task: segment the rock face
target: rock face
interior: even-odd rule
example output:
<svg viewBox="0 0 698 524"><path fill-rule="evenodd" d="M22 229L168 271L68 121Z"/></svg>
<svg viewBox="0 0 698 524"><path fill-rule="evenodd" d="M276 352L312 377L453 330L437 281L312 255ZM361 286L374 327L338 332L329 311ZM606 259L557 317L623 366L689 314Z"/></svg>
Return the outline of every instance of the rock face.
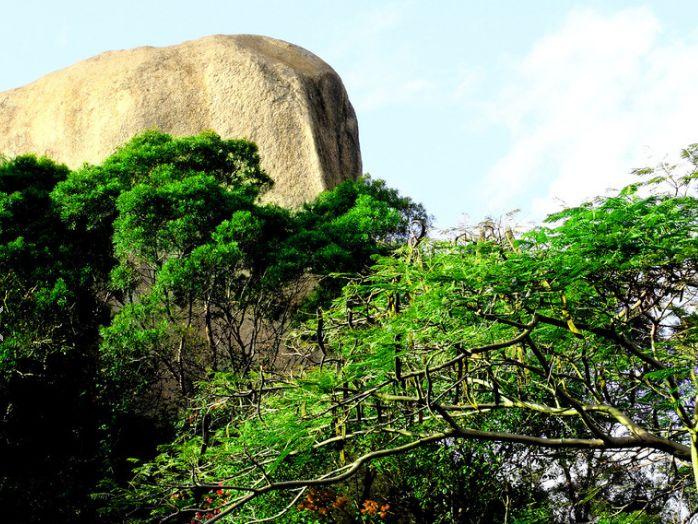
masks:
<svg viewBox="0 0 698 524"><path fill-rule="evenodd" d="M26 86L0 93L0 153L9 156L30 152L48 156L75 168L84 162L98 163L135 134L147 129L155 129L175 135L189 135L211 129L226 138L246 138L258 144L263 168L276 182L266 199L288 206L296 206L344 180L355 178L362 172L357 120L341 80L335 71L317 56L297 46L267 37L248 35L223 36L217 35L165 48L146 47L123 51L107 52L46 76Z"/></svg>

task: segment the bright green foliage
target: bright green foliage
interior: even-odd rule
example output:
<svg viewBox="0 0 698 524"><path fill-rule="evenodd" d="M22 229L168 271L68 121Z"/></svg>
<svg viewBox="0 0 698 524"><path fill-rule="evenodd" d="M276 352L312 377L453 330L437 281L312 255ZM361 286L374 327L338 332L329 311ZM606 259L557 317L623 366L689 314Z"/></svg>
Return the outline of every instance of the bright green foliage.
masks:
<svg viewBox="0 0 698 524"><path fill-rule="evenodd" d="M112 378L133 377L137 382L124 385L127 391L155 382L162 373L169 374L184 395L192 391L193 381L204 376L207 369L232 369L245 372L259 355L272 362L293 309L310 288L300 278L337 271L355 273L367 265L371 256L385 249L379 245L406 228L407 220L424 211L382 184L368 180L345 183L296 212L258 204L258 198L272 182L261 170L255 146L245 141L224 140L212 133L177 139L153 131L134 138L100 166L88 166L70 175L53 193L64 220L76 230L95 233L105 246L111 240L116 263L111 272L111 290L123 305L112 324L104 329L102 350Z"/></svg>
<svg viewBox="0 0 698 524"><path fill-rule="evenodd" d="M347 286L332 308L319 314L291 346L305 361L279 379L260 373L241 383L221 374L202 394L184 435L153 462L140 468L130 502L161 516L172 514L209 521L271 515L287 506L290 523L299 501L328 487L350 496L358 512L363 498L348 479L402 455L417 461L416 449L436 446L446 463L458 454L457 442L479 440L513 447L507 459L520 461L522 446L567 451L570 462L583 455L617 474L611 452L631 463L645 452L657 454L657 474L695 505L695 488L686 468L675 470L671 462L697 467L695 398L698 391L695 311L698 273L698 203L695 192L696 148L687 149L688 175L665 175L551 217L547 225L518 236L487 223L465 243L432 241L379 260L368 277ZM594 497L605 497L617 504L631 504L632 490L614 490L591 483L576 495L574 514L591 511ZM541 521L547 510L541 505L512 514L520 522ZM202 505L200 495L221 482L222 495ZM662 509L647 502L648 513Z"/></svg>
<svg viewBox="0 0 698 524"><path fill-rule="evenodd" d="M96 255L109 269L109 278L95 286L116 314L101 330L100 361L101 395L111 414L106 425L105 443L125 443L139 439L129 428L141 427L140 419L155 419L150 424L165 430L180 408L197 391L196 383L220 371L232 371L243 377L253 368L275 371L277 355L300 306L311 300L320 304L339 289L338 281L330 272L354 276L368 267L374 255L387 253L395 241L406 239L408 224L413 218L426 219L422 208L370 178L344 183L295 211L260 203L259 199L272 182L261 169L255 146L247 141L224 140L211 132L181 139L151 131L133 139L100 165L83 167L58 185L51 196L63 220L74 234L90 239ZM127 449L116 453L119 462L130 445L119 444Z"/></svg>
<svg viewBox="0 0 698 524"><path fill-rule="evenodd" d="M698 145L685 150L686 175L677 168L637 171L648 180L551 217L544 226L519 234L487 222L453 242L408 239L411 220L427 221L422 208L371 178L346 182L295 211L260 203L271 182L260 167L255 146L246 141L224 140L211 132L181 139L150 131L132 140L101 164L71 172L46 160L27 156L0 163L0 332L0 490L5 498L4 515L15 521L89 522L95 518L84 496L97 482L97 456L104 468L95 504L101 505L100 521L247 521L254 517L283 522L475 521L549 522L552 518L625 522L638 517L653 523L669 496L695 507L698 466L696 282L698 278L696 174ZM126 489L132 455L146 459ZM547 470L555 470L560 484L541 489ZM652 475L644 475L643 456L654 460ZM155 457L155 444L169 441Z"/></svg>
<svg viewBox="0 0 698 524"><path fill-rule="evenodd" d="M302 303L322 303L338 292L340 278L353 277L370 266L372 256L387 253L396 242L405 238L411 218L425 219L422 208L370 178L347 182L296 211L260 203L260 198L272 182L260 167L256 146L244 140L224 140L212 132L178 139L155 131L135 137L100 165L86 165L74 172L43 159L24 157L0 163L0 301L5 308L0 324L0 407L6 415L0 427L0 491L13 497L16 504L5 506L5 516L21 505L33 508L32 519L72 522L91 519L90 506L84 499L99 474L97 460L103 460L104 486L128 478L127 456L151 456L155 445L169 433L178 410L197 392L197 381L213 377L216 372L231 372L242 385L251 369L276 370L275 358ZM65 487L65 494L45 498L45 480ZM36 493L17 495L24 474L28 491L36 479ZM301 423L289 433L300 443L305 426ZM34 471L44 459L51 473ZM102 450L95 450L99 431Z"/></svg>
<svg viewBox="0 0 698 524"><path fill-rule="evenodd" d="M255 202L266 182L253 149L243 150L238 142L222 141L211 134L189 140L186 152L179 155L180 164L171 164L162 152L158 165L153 154L150 176L120 193L116 200L116 217L113 223L115 253L119 261L112 274L114 287L130 296L138 288L139 301L147 301L158 310L150 310L147 322L167 327L151 352L164 351L161 360L178 362L174 374L183 392L191 391L191 382L206 368L246 371L257 354L265 353L268 361L273 360L286 324L290 321L290 309L308 289L297 280L305 275L341 271L356 272L368 263L371 256L379 251L379 241L404 226L402 214L415 206L380 184L368 181L348 182L295 213L277 207L260 205ZM220 169L197 165L197 159L209 157L208 144L201 153L197 140L216 140L215 148L228 147L234 162ZM117 154L128 159L127 153L140 158L141 143L137 139ZM107 343L117 331L122 339L125 331L112 327L106 333ZM245 167L238 173L230 174L226 169ZM149 295L142 293L143 284L150 287ZM131 309L126 307L119 316L130 315ZM239 161L241 150L250 153ZM160 136L150 134L151 139L161 140ZM249 326L250 315L256 325ZM271 333L269 340L260 340Z"/></svg>
<svg viewBox="0 0 698 524"><path fill-rule="evenodd" d="M98 166L87 166L76 172L64 183L59 186L54 194L61 207L61 216L74 227L81 225L89 229L108 227L116 216L116 199L124 192L149 179L153 171L160 166L169 166L170 170L194 173L205 173L213 177L225 186L252 198L270 184L270 180L259 168L259 159L255 145L243 140L223 140L215 133L204 133L197 136L174 139L168 135L153 131L141 134L122 147L102 164Z"/></svg>

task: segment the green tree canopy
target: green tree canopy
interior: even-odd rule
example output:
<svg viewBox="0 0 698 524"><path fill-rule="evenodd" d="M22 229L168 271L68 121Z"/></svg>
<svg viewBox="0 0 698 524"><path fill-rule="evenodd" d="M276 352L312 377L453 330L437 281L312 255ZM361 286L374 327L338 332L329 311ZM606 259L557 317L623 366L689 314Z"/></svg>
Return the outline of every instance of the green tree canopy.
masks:
<svg viewBox="0 0 698 524"><path fill-rule="evenodd" d="M366 178L346 182L296 211L262 203L260 199L273 182L260 167L256 146L244 140L224 140L212 132L180 139L154 131L136 137L99 165L86 165L73 172L46 159L22 157L0 163L0 305L4 306L0 347L0 406L6 415L0 427L0 449L2 493L13 494L7 515L26 506L35 508L26 521L55 517L54 521L90 521L92 505L85 500L100 474L106 483L123 479L130 467L125 458L152 454L155 445L171 431L177 412L197 390L197 383L218 371L232 372L243 382L250 369L279 370L275 358L301 304L321 304L339 292L341 279L354 276L368 268L374 255L384 254L405 235L412 217L425 218L423 209L379 182ZM47 481L65 486L59 497L45 496ZM51 474L41 469L44 459Z"/></svg>
<svg viewBox="0 0 698 524"><path fill-rule="evenodd" d="M490 442L544 450L585 450L593 457L653 458L663 478L673 477L694 506L698 479L697 343L696 302L698 267L696 173L698 145L685 151L689 171L637 172L646 179L617 193L550 216L546 225L518 234L489 222L457 241L424 241L378 261L370 275L345 287L341 298L311 322L290 347L304 362L279 379L262 371L243 384L224 374L209 384L192 413L193 420L207 420L206 425L191 424L176 444L139 470L131 501L161 517L209 522L252 515L292 514L304 493L314 495L299 507L318 516L318 490L343 484L369 466L428 447L457 451L456 441ZM216 491L202 502L201 492Z"/></svg>

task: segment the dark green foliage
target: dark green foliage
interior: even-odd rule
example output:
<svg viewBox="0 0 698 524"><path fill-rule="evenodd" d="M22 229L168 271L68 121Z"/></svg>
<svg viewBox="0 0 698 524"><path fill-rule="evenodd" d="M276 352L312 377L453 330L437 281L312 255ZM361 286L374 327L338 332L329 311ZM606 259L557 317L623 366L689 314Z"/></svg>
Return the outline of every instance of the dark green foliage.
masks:
<svg viewBox="0 0 698 524"><path fill-rule="evenodd" d="M5 374L14 371L19 362L37 355L41 362L49 353L61 351L66 343L67 329L58 334L46 333L39 334L35 331L65 323L64 305L74 301L75 284L81 276L72 267L73 258L70 245L63 242L64 231L51 205L49 194L55 184L67 175L67 169L56 165L47 160L27 156L0 164L0 265L3 269L1 276L5 311L3 317L6 330L0 369ZM31 323L36 340L46 341L38 346L21 340L23 331L6 329L21 323ZM42 322L42 319L57 318L52 322Z"/></svg>
<svg viewBox="0 0 698 524"><path fill-rule="evenodd" d="M90 260L90 246L64 227L49 196L55 185L66 178L69 170L46 159L26 156L0 162L0 304L5 309L0 316L0 333L4 338L0 345L0 496L3 502L3 516L9 522L90 522L88 495L95 478L96 420L94 401L97 323L103 318L89 290L91 281L99 275Z"/></svg>

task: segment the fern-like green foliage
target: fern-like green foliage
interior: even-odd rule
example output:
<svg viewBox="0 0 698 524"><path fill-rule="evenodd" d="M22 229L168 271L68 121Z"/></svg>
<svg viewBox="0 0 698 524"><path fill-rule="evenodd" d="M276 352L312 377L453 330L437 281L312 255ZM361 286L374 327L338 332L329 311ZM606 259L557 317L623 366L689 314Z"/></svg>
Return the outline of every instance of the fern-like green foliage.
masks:
<svg viewBox="0 0 698 524"><path fill-rule="evenodd" d="M197 401L178 438L155 461L141 466L125 499L152 513L144 517L236 522L262 516L292 523L302 515L330 523L346 517L384 520L409 498L390 491L389 485L425 489L413 477L393 478L404 472L417 472L423 451L432 450L432 488L458 468L459 457L471 456L471 471L488 469L517 498L515 483L535 478L541 459L550 467L574 469L569 462L586 455L585 475L600 472L638 487L624 491L593 483L567 494L572 518L606 517L610 506L632 505L646 487L633 470L616 467L608 452L631 463L653 453L657 474L677 493L685 493L687 504L696 505L695 482L687 468L675 469L675 461L689 465L695 458L697 336L695 313L698 269L698 202L695 189L695 163L686 175L675 170L550 217L545 225L519 234L487 224L464 242L427 241L378 259L369 274L350 283L331 307L318 313L286 346L298 359L282 378L262 371L244 377L220 374L199 389ZM520 506L506 517L518 522L548 521L555 510L542 502L530 508L518 498ZM452 523L469 509L457 503L441 514ZM424 494L423 506L435 508L439 497ZM365 480L382 471L383 488ZM383 498L381 503L365 499L372 490ZM530 462L526 450L544 450ZM489 499L483 495L480 511L489 511ZM662 507L647 502L647 511L657 513ZM369 492L352 483L361 477ZM362 199L357 199L356 214L363 208ZM554 457L547 449L563 451Z"/></svg>

